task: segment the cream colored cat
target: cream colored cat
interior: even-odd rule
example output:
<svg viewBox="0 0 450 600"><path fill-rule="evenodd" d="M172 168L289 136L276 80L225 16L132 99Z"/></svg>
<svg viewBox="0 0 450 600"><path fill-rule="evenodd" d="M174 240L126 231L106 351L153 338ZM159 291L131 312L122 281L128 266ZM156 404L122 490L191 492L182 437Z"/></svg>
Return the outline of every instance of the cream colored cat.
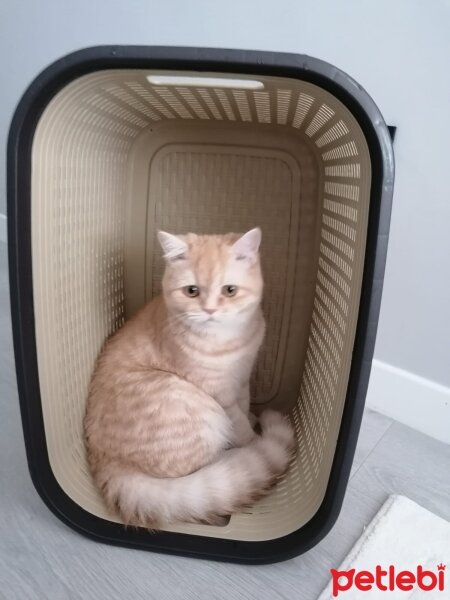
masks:
<svg viewBox="0 0 450 600"><path fill-rule="evenodd" d="M107 341L98 359L91 382L85 420L85 431L89 463L96 483L110 508L117 509L125 522L156 528L175 522L217 522L218 517L233 513L263 495L287 468L293 444L293 432L289 423L280 413L265 411L260 418L261 434L255 434L249 412L249 377L264 335L265 326L260 306L263 286L259 257L261 233L257 227L243 235L173 235L162 231L158 235L166 261L162 296L156 297Z"/></svg>

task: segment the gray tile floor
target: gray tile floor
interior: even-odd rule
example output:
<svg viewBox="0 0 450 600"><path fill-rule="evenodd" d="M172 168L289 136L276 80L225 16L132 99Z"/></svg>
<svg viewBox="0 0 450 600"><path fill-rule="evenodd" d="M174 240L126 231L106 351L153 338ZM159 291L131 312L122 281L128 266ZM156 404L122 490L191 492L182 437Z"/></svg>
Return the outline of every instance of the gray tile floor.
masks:
<svg viewBox="0 0 450 600"><path fill-rule="evenodd" d="M338 565L389 494L403 494L439 515L450 520L450 447L369 410L365 414L351 478L342 512L334 529L318 546L305 555L280 564L258 567L245 567L155 554L106 546L87 540L66 527L48 511L33 488L27 469L20 420L13 362L7 281L6 244L0 244L0 596L3 600L41 600L90 599L171 600L208 599L315 600L328 581L329 569Z"/></svg>

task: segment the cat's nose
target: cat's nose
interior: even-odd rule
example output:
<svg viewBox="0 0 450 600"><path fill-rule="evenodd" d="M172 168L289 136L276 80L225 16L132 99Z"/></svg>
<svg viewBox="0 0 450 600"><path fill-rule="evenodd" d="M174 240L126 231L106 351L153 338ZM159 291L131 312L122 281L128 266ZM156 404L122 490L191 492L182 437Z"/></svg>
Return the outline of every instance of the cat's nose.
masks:
<svg viewBox="0 0 450 600"><path fill-rule="evenodd" d="M217 308L204 308L204 311L208 313L209 314L214 314L217 310Z"/></svg>

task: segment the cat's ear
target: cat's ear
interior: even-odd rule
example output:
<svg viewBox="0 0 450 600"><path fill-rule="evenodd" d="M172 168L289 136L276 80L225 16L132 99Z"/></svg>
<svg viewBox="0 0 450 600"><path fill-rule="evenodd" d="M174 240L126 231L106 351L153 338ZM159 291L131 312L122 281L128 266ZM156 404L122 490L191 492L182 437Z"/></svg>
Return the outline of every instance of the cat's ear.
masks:
<svg viewBox="0 0 450 600"><path fill-rule="evenodd" d="M232 249L237 260L247 260L251 265L255 262L257 258L261 241L262 234L261 229L258 227L252 229L244 234L233 244Z"/></svg>
<svg viewBox="0 0 450 600"><path fill-rule="evenodd" d="M187 244L181 237L162 231L158 231L158 234L157 234L159 242L163 251L164 258L171 261L185 258L188 248Z"/></svg>

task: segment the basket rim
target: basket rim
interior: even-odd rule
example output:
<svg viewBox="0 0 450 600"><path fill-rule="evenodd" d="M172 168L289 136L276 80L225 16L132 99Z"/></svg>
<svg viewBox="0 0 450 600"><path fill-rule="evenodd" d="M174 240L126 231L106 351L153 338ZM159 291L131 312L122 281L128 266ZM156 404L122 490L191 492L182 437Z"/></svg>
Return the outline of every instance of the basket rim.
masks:
<svg viewBox="0 0 450 600"><path fill-rule="evenodd" d="M10 126L7 157L7 198L10 293L13 337L19 398L29 471L35 487L44 502L60 520L86 536L106 543L175 554L249 564L271 563L294 557L312 548L330 531L340 512L349 477L363 412L375 342L386 257L394 178L394 159L390 133L378 108L364 89L343 71L321 60L304 55L260 51L152 46L96 46L73 52L50 65L31 83L18 104ZM281 538L260 542L245 542L166 532L149 535L145 529L127 530L120 525L96 517L79 506L61 489L52 472L47 452L40 394L34 323L31 234L31 151L35 130L43 110L60 89L75 79L96 70L138 68L261 75L294 78L316 84L334 95L352 112L363 132L369 148L372 171L368 229L361 295L352 362L343 415L326 493L318 511L301 529Z"/></svg>

